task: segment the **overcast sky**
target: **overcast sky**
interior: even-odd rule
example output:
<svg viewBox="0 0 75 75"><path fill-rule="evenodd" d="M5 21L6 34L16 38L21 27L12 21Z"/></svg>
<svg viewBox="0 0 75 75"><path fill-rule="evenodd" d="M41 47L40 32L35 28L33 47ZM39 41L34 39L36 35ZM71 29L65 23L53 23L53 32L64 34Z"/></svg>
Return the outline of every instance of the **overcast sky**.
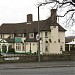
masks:
<svg viewBox="0 0 75 75"><path fill-rule="evenodd" d="M36 6L37 0L0 0L0 24L3 23L9 22L7 23L12 22L23 22L21 21L25 22L26 20L26 15L29 14L35 14L37 11L37 7Z"/></svg>
<svg viewBox="0 0 75 75"><path fill-rule="evenodd" d="M37 20L38 12L37 14L38 11L37 6L38 2L42 2L45 0L0 0L0 25L3 23L17 23L26 22L27 20L27 14L33 14L33 19L34 21ZM41 6L40 9L40 20L42 20L48 18L50 15L50 9L51 9L50 5L45 5L47 6ZM63 0L59 0L61 1Z"/></svg>
<svg viewBox="0 0 75 75"><path fill-rule="evenodd" d="M40 0L0 0L0 26L2 23L15 23L16 22L16 23L19 23L19 22L26 22L26 16L27 14L33 14L33 20L37 20L37 16L38 16L37 11L38 9L37 9L37 4ZM41 18L40 19L45 19L48 15L51 15L49 14L49 10L46 8L45 7L42 7L42 10L40 10L40 14L41 16L40 16ZM41 0L42 2L43 0ZM47 10L48 10L48 13ZM43 14L43 17L42 17ZM40 8L41 9L41 8ZM45 9L45 10L44 10Z"/></svg>

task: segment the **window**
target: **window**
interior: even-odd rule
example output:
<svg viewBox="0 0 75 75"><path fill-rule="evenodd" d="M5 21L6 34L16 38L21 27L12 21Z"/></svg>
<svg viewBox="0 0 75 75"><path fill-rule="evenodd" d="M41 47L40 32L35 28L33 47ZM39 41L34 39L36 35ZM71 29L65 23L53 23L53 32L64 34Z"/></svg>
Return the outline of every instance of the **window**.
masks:
<svg viewBox="0 0 75 75"><path fill-rule="evenodd" d="M13 38L15 36L12 34L10 34L8 38Z"/></svg>
<svg viewBox="0 0 75 75"><path fill-rule="evenodd" d="M45 52L48 52L48 46L45 46Z"/></svg>
<svg viewBox="0 0 75 75"><path fill-rule="evenodd" d="M48 43L48 41L44 41L47 43Z"/></svg>
<svg viewBox="0 0 75 75"><path fill-rule="evenodd" d="M50 43L52 42L51 39L49 39Z"/></svg>
<svg viewBox="0 0 75 75"><path fill-rule="evenodd" d="M48 32L45 32L45 37L48 37Z"/></svg>
<svg viewBox="0 0 75 75"><path fill-rule="evenodd" d="M1 34L1 38L4 38L4 36L5 35Z"/></svg>
<svg viewBox="0 0 75 75"><path fill-rule="evenodd" d="M34 38L34 33L29 33L29 38Z"/></svg>
<svg viewBox="0 0 75 75"><path fill-rule="evenodd" d="M26 37L26 33L24 33L24 37Z"/></svg>
<svg viewBox="0 0 75 75"><path fill-rule="evenodd" d="M22 37L22 34L18 34L18 37Z"/></svg>
<svg viewBox="0 0 75 75"><path fill-rule="evenodd" d="M16 49L17 51L21 51L21 43L16 43Z"/></svg>
<svg viewBox="0 0 75 75"><path fill-rule="evenodd" d="M1 33L1 37L2 39L2 35Z"/></svg>
<svg viewBox="0 0 75 75"><path fill-rule="evenodd" d="M22 34L20 34L14 33L14 37L22 37Z"/></svg>
<svg viewBox="0 0 75 75"><path fill-rule="evenodd" d="M63 51L63 47L61 45L60 47L60 51Z"/></svg>
<svg viewBox="0 0 75 75"><path fill-rule="evenodd" d="M45 43L49 43L48 42L45 38Z"/></svg>
<svg viewBox="0 0 75 75"><path fill-rule="evenodd" d="M60 42L60 39L58 39L58 42Z"/></svg>

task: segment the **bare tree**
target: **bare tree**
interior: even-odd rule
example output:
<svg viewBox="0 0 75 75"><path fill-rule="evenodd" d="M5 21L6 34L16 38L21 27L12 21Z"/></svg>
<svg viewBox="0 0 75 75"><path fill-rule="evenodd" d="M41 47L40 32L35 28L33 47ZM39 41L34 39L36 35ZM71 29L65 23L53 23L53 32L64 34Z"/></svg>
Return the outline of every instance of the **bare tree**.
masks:
<svg viewBox="0 0 75 75"><path fill-rule="evenodd" d="M59 4L59 9L63 9L67 8L67 9L65 13L61 15L58 16L61 17L67 17L65 22L63 23L65 23L65 27L70 30L74 35L75 33L75 31L71 29L74 25L75 23L75 0L64 0L60 3L61 2L57 1Z"/></svg>
<svg viewBox="0 0 75 75"><path fill-rule="evenodd" d="M70 16L66 19L67 24L66 27L70 27L70 28L74 25L75 21L75 16L74 18L75 14L75 0L64 0L60 3L59 1L55 1L59 4L59 9L63 9L67 8L66 12L63 14L58 16L61 17L65 17L66 15Z"/></svg>
<svg viewBox="0 0 75 75"><path fill-rule="evenodd" d="M62 17L66 18L65 22L63 23L67 25L65 25L66 28L70 28L71 30L71 26L72 28L75 23L75 0L61 0L63 1L57 0L46 0L42 3L40 3L40 6L48 4L53 4L54 3L53 7L52 8L56 7L58 13L59 11L60 13L56 16L62 18L64 18ZM64 13L61 13L63 12L64 10ZM66 17L67 15L67 19Z"/></svg>

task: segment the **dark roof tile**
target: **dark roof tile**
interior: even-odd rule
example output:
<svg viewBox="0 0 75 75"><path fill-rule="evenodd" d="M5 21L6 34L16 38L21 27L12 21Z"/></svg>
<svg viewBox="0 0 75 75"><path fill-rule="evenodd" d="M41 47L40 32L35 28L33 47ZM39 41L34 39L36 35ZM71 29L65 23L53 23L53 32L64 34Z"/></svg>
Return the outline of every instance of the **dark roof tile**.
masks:
<svg viewBox="0 0 75 75"><path fill-rule="evenodd" d="M10 34L15 33L23 33L36 32L38 31L38 21L34 21L30 23L24 22L26 23L5 23L0 26L0 33ZM39 27L40 31L46 30L50 30L50 26L54 26L55 24L59 26L59 31L65 31L65 29L59 25L60 24L54 23L52 22L50 16L48 19L40 21L39 24L40 24Z"/></svg>

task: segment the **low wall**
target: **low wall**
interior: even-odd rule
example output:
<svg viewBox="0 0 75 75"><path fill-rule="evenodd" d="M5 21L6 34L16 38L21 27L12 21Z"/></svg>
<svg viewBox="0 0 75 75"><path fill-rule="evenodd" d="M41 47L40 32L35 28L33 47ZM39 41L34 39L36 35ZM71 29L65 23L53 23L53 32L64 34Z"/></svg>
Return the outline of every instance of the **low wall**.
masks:
<svg viewBox="0 0 75 75"><path fill-rule="evenodd" d="M59 54L56 54L52 55L45 55L41 56L41 61L70 61L75 59L70 58L73 56L69 55L65 55Z"/></svg>
<svg viewBox="0 0 75 75"><path fill-rule="evenodd" d="M9 63L14 62L38 62L38 56L36 55L18 55L14 56L0 56L0 63L7 62L11 62ZM75 55L69 55L55 54L50 55L52 54L48 55L42 55L40 56L41 62L52 61L75 61Z"/></svg>

